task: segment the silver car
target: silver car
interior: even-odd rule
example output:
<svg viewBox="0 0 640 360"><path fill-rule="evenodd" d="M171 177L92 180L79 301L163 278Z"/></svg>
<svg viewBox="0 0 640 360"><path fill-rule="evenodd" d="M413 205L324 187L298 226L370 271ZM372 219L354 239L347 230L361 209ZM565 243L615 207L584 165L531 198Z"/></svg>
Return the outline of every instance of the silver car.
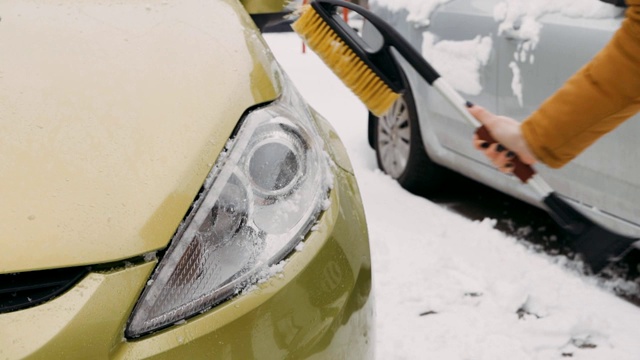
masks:
<svg viewBox="0 0 640 360"><path fill-rule="evenodd" d="M370 1L370 8L402 33L464 97L497 113L523 120L605 45L624 19L624 9L602 2L584 0L583 8L527 13L525 1L520 2L522 9L514 8L515 1L487 0L451 0L430 12L410 12L387 1ZM447 173L453 170L537 206L543 206L538 196L515 178L498 173L471 144L473 130L437 92L398 56L409 90L397 101L389 112L379 118L369 115L369 141L376 151L379 167L409 190L418 193L434 193L446 185ZM640 235L640 171L632 165L637 157L640 134L640 116L636 116L601 139L571 163L560 170L553 170L538 164L537 169L559 194L588 216L612 230L634 236ZM365 40L375 42L375 31L365 23L363 34Z"/></svg>

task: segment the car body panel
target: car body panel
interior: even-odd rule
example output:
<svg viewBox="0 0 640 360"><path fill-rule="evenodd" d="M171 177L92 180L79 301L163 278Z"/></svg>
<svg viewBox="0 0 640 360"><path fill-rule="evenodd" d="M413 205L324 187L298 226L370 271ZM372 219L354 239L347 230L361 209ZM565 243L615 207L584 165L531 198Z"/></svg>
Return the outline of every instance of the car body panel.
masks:
<svg viewBox="0 0 640 360"><path fill-rule="evenodd" d="M329 123L304 103L296 103L316 128L312 134L328 154L326 172L328 197L312 229L284 261L263 274L264 280L189 318L135 339L124 337L131 314L145 288L153 283L152 275L172 237L244 114L295 90L278 65L241 2L234 0L209 0L117 2L67 0L60 2L11 0L0 3L0 43L12 56L0 56L0 130L7 135L0 145L1 243L0 274L28 303L19 310L0 306L0 323L0 358L49 359L192 359L373 358L374 319L370 251L363 207L354 173L342 143ZM37 271L68 290L41 303L21 295L31 290L28 282L11 282L13 273ZM75 283L50 275L58 269L87 263L88 274ZM12 304L6 291L1 305Z"/></svg>
<svg viewBox="0 0 640 360"><path fill-rule="evenodd" d="M39 306L15 312L0 314L0 356L5 359L18 359L87 358L90 353L96 358L104 358L123 338L122 332L114 332L113 329L123 329L136 300L155 265L154 261L147 263L102 273L95 272L89 274L72 289L62 296Z"/></svg>
<svg viewBox="0 0 640 360"><path fill-rule="evenodd" d="M525 85L522 96L523 106L520 105L511 88L512 74L507 73L500 76L498 113L507 114L518 119L524 119L569 78L582 64L586 64L598 51L604 47L620 24L621 18L589 19L572 18L556 14L540 17L541 28L540 39L534 50L527 52L520 51L522 60L517 62L521 82ZM640 173L633 167L625 165L634 162L637 146L635 139L640 132L640 117L636 116L623 124L617 129L601 138L570 163L561 169L551 170L543 166L538 166L539 170L556 191L571 199L596 207L600 211L640 224ZM514 61L514 55L527 39L510 38L504 35L497 39L502 68L508 67L510 62Z"/></svg>
<svg viewBox="0 0 640 360"><path fill-rule="evenodd" d="M407 10L393 11L372 2L371 9L389 22L418 49L422 49L425 36L433 36L437 41L446 40L459 41L472 39L478 36L489 36L493 44L489 60L479 71L482 92L478 94L460 93L471 101L504 115L523 120L595 54L608 40L619 26L624 16L604 18L573 18L559 14L546 14L536 20L543 26L537 44L526 52L527 39L515 36L511 29L499 30L501 22L494 20L495 8L504 1L496 0L451 0L438 7L427 21L412 22L407 20ZM633 236L640 235L640 174L630 165L637 150L634 139L640 135L640 114L605 136L571 163L560 170L552 170L539 163L536 168L555 190L589 216L612 230ZM544 207L538 194L512 177L500 175L472 145L471 139L474 129L464 122L436 90L430 87L404 61L400 60L413 90L425 148L431 159L437 163L537 206ZM514 79L522 83L522 106L513 87ZM520 77L516 78L511 63L516 65ZM440 70L446 79L447 72Z"/></svg>
<svg viewBox="0 0 640 360"><path fill-rule="evenodd" d="M425 30L438 29L438 32L432 33L436 36L433 41L438 42L445 40L454 42L471 41L479 37L490 37L495 30L495 22L492 13L480 11L472 7L466 7L454 2L450 10L445 12L436 12L431 19L430 24ZM423 88L431 94L423 101L419 101L420 105L417 105L419 113L429 112L430 129L435 133L441 145L451 151L461 151L467 156L473 156L466 145L470 132L470 128L467 122L458 115L456 110L431 87ZM498 66L494 50L486 63L482 68L482 76L478 79L478 83L481 87L482 91L465 94L466 98L474 103L486 104L489 108L498 104L494 95L498 85ZM464 67L440 72L454 75L458 72L465 71ZM458 24L469 24L463 27ZM423 45L423 52L427 51ZM463 73L468 76L473 74ZM453 76L454 80L458 76Z"/></svg>
<svg viewBox="0 0 640 360"><path fill-rule="evenodd" d="M49 359L53 358L174 359L255 359L310 358L372 358L373 298L371 294L371 268L366 224L356 181L351 173L339 167L334 167L334 188L330 195L331 205L321 216L315 229L307 235L302 247L288 258L282 270L265 282L242 292L239 296L223 303L206 312L161 331L135 340L124 340L123 333L128 315L147 281L156 261L90 274L66 294L37 307L0 315L0 355L4 358ZM335 132L324 124L325 135ZM347 159L341 159L341 163L351 168ZM342 151L332 153L338 156Z"/></svg>
<svg viewBox="0 0 640 360"><path fill-rule="evenodd" d="M4 52L23 56L0 56L0 132L11 135L0 142L0 171L2 182L0 215L3 250L0 254L0 273L108 262L131 257L165 247L194 198L220 152L244 111L253 105L275 99L280 92L281 82L273 68L274 61L249 17L238 1L153 1L118 4L92 0L62 3L10 1L1 2L0 40Z"/></svg>

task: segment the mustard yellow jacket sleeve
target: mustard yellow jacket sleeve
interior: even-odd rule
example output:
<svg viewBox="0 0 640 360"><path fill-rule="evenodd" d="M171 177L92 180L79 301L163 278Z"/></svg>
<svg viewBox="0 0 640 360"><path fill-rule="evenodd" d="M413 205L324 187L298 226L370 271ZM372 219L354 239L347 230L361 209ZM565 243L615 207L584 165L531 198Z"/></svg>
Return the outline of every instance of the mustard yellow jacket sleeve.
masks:
<svg viewBox="0 0 640 360"><path fill-rule="evenodd" d="M555 93L549 98L528 118L524 121L521 128L525 139L538 159L550 166L556 168L562 166L571 160L601 136L610 131L640 110L640 0L627 0L626 18L611 40L591 61L575 74Z"/></svg>

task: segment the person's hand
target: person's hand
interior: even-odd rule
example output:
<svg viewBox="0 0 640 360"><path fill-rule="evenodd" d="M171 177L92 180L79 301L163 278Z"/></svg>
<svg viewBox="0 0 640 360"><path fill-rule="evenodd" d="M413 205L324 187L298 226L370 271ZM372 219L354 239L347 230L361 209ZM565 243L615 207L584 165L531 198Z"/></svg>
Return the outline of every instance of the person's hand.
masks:
<svg viewBox="0 0 640 360"><path fill-rule="evenodd" d="M536 159L532 152L529 148L520 130L520 123L511 118L496 115L479 106L474 105L467 110L480 122L485 126L497 143L489 143L480 139L474 134L473 143L475 148L484 153L487 158L489 158L496 168L505 173L512 173L514 165L511 161L517 155L523 163L531 165L535 163Z"/></svg>

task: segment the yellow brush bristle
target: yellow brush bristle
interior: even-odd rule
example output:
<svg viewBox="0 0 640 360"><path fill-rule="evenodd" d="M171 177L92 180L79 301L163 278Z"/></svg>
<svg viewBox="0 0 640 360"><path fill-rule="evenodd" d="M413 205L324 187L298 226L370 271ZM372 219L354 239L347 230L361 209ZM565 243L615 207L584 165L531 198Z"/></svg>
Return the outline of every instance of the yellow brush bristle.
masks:
<svg viewBox="0 0 640 360"><path fill-rule="evenodd" d="M302 37L307 44L327 65L361 100L372 113L379 116L385 113L398 98L401 95L395 92L360 59L351 48L344 43L335 32L331 29L317 12L309 5L304 5L300 17L292 24L292 28Z"/></svg>

